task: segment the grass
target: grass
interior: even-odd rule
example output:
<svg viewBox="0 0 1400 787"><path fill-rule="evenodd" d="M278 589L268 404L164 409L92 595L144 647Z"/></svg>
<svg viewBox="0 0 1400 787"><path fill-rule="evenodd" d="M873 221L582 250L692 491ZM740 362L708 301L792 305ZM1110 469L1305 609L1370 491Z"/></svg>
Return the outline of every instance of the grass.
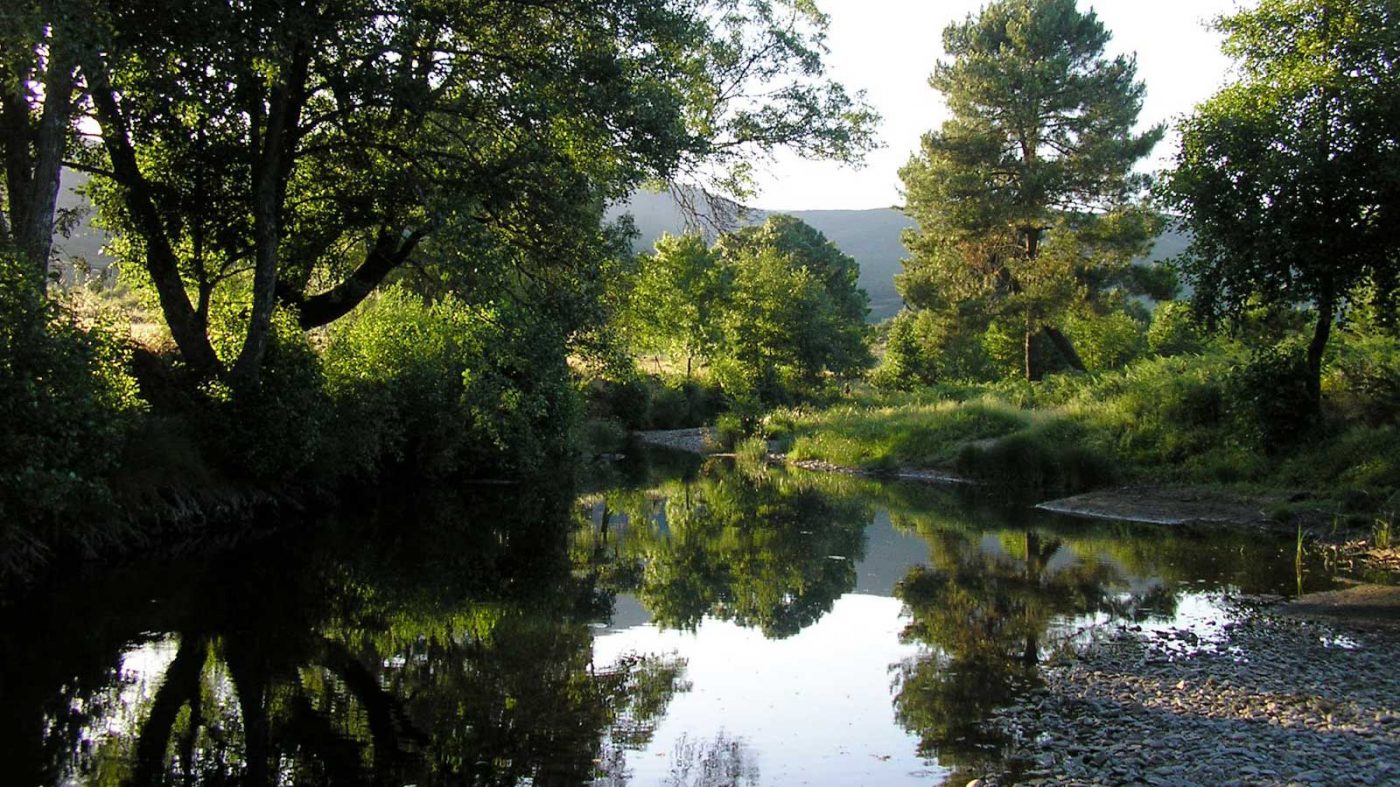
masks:
<svg viewBox="0 0 1400 787"><path fill-rule="evenodd" d="M1374 510L1400 486L1400 426L1371 407L1367 419L1352 417L1359 392L1331 388L1325 401L1332 402L1320 423L1283 430L1287 443L1271 445L1269 435L1280 433L1274 425L1260 426L1256 402L1268 402L1269 392L1258 387L1242 391L1239 370L1244 360L1238 353L1216 352L1205 355L1146 359L1114 373L1058 376L1036 384L1014 381L979 386L947 386L914 394L859 391L840 406L818 411L780 410L768 417L769 430L790 443L789 456L875 471L917 467L953 470L1000 485L1035 491L1078 491L1118 481L1135 480L1221 485L1254 490L1308 490L1354 511Z"/></svg>
<svg viewBox="0 0 1400 787"><path fill-rule="evenodd" d="M1000 437L1025 429L1031 425L1031 415L998 401L988 399L964 403L948 401L929 404L910 404L881 407L845 406L812 413L796 411L781 412L770 419L786 425L793 441L788 454L794 459L819 459L848 467L879 469L894 466L951 467L968 442Z"/></svg>

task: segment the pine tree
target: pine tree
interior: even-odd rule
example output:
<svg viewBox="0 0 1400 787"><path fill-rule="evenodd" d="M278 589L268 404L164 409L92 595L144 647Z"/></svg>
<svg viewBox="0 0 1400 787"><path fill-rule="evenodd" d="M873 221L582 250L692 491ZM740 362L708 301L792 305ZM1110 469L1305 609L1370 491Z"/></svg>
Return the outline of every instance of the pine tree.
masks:
<svg viewBox="0 0 1400 787"><path fill-rule="evenodd" d="M929 84L943 94L952 117L923 138L921 149L901 171L907 201L906 212L920 223L904 239L911 255L897 283L910 307L955 313L970 336L994 323L1023 337L1023 371L1030 380L1042 375L1046 360L1035 345L1048 341L1069 367L1085 368L1061 325L1072 308L1092 306L1155 234L1156 219L1135 203L1146 179L1131 170L1162 138L1161 126L1134 133L1144 91L1133 57L1104 55L1110 36L1093 12L1080 13L1073 0L999 0L943 32L947 59L938 62Z"/></svg>

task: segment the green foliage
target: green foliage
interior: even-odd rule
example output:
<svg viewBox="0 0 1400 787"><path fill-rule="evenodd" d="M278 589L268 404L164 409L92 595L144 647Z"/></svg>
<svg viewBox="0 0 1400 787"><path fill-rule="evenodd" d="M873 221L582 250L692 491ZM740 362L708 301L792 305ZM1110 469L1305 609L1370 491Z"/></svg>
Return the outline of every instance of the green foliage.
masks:
<svg viewBox="0 0 1400 787"><path fill-rule="evenodd" d="M593 418L609 420L633 430L686 428L701 426L709 422L724 407L723 396L714 386L695 379L666 378L634 374L616 378L598 377L587 381L584 386L587 413Z"/></svg>
<svg viewBox="0 0 1400 787"><path fill-rule="evenodd" d="M1134 202L1144 180L1131 172L1135 162L1147 155L1164 133L1161 127L1133 133L1143 94L1131 58L1103 56L1110 35L1092 12L1080 13L1073 0L998 0L944 31L945 60L939 62L929 82L944 95L953 116L938 130L925 135L920 151L901 171L909 213L920 225L904 238L911 255L896 283L910 307L941 313L944 335L954 333L970 345L996 321L1002 334L1017 333L1023 374L1034 380L1052 367L1033 338L1044 335L1053 342L1056 354L1070 367L1083 367L1060 327L1071 312L1088 309L1098 313L1111 306L1110 291L1128 287L1130 259L1145 250L1159 222Z"/></svg>
<svg viewBox="0 0 1400 787"><path fill-rule="evenodd" d="M1177 301L1167 301L1158 304L1153 311L1151 321L1146 334L1147 346L1152 353L1162 356L1170 356L1201 351L1203 346L1204 338L1188 303Z"/></svg>
<svg viewBox="0 0 1400 787"><path fill-rule="evenodd" d="M1364 294L1380 312L1394 316L1394 290L1400 279L1400 251L1393 230L1400 201L1395 185L1400 168L1400 130L1395 123L1400 93L1400 20L1394 3L1375 0L1266 0L1217 22L1226 37L1224 51L1238 62L1239 80L1203 103L1182 124L1176 164L1163 189L1164 200L1179 213L1193 240L1180 266L1193 288L1197 310L1211 321L1237 318L1260 305L1290 307L1309 300L1318 306L1313 344L1303 371L1317 412L1323 347L1344 303Z"/></svg>
<svg viewBox="0 0 1400 787"><path fill-rule="evenodd" d="M142 408L135 382L127 371L128 351L115 326L102 322L83 326L61 302L48 301L37 291L19 259L0 252L0 435L0 555L0 573L16 570L51 546L92 548L114 534L105 519L114 515L107 481L116 466L124 444Z"/></svg>
<svg viewBox="0 0 1400 787"><path fill-rule="evenodd" d="M959 329L957 318L950 319L947 312L927 309L901 311L890 323L884 354L878 367L872 372L871 381L880 388L904 390L950 380L983 379L989 375L990 363L982 342L971 339Z"/></svg>
<svg viewBox="0 0 1400 787"><path fill-rule="evenodd" d="M331 334L324 355L327 385L338 423L356 425L340 433L341 444L329 452L359 472L369 472L388 464L410 462L418 472L436 476L459 472L482 473L539 466L567 450L565 425L573 418L573 396L558 337L530 317L507 307L470 307L449 297L433 304L401 287L387 290Z"/></svg>
<svg viewBox="0 0 1400 787"><path fill-rule="evenodd" d="M1323 385L1329 401L1346 420L1359 422L1371 426L1400 423L1400 338L1384 334L1343 331L1335 348L1336 352Z"/></svg>
<svg viewBox="0 0 1400 787"><path fill-rule="evenodd" d="M1091 372L1106 371L1121 368L1145 354L1148 345L1143 324L1122 311L1101 315L1073 315L1066 322L1067 333L1072 337L1087 370Z"/></svg>
<svg viewBox="0 0 1400 787"><path fill-rule="evenodd" d="M796 394L813 391L823 374L846 376L866 368L870 364L865 321L868 297L857 285L858 265L811 227L789 216L774 216L760 226L746 228L720 238L715 249L732 276L731 295L721 317L722 343L713 362L716 377L729 395L769 402L789 401Z"/></svg>
<svg viewBox="0 0 1400 787"><path fill-rule="evenodd" d="M1313 400L1307 386L1308 375L1306 357L1298 345L1283 344L1257 349L1247 362L1234 368L1227 382L1231 407L1244 438L1255 440L1267 451L1279 451L1293 446L1307 437L1314 422Z"/></svg>
<svg viewBox="0 0 1400 787"><path fill-rule="evenodd" d="M720 342L720 313L728 297L730 271L720 266L717 255L709 249L700 234L677 236L664 235L656 242L654 253L642 256L629 290L622 325L631 337L634 350L643 353L665 353L684 360L687 377L691 376L693 361L709 359Z"/></svg>
<svg viewBox="0 0 1400 787"><path fill-rule="evenodd" d="M491 0L469 4L408 0L388 6L358 1L312 10L279 3L252 13L179 0L158 5L115 3L96 11L35 6L56 17L78 16L86 32L81 66L91 100L80 103L103 143L80 151L101 175L93 180L102 220L114 234L117 255L147 274L185 361L206 379L231 370L241 383L256 377L276 300L295 309L305 329L335 322L415 257L426 256L468 301L503 280L524 288L544 278L543 295L565 310L589 311L562 282L586 283L610 237L599 228L605 205L647 182L687 182L740 197L753 181L749 158L785 148L816 157L856 162L873 144L874 113L823 72L825 19L810 2L567 0L549 3ZM252 280L237 305L245 320L233 369L219 368L204 330L210 301L229 294L218 285L226 279ZM14 55L32 60L42 46L26 38ZM42 31L41 13L29 25Z"/></svg>
<svg viewBox="0 0 1400 787"><path fill-rule="evenodd" d="M695 360L705 361L706 371L730 397L759 402L784 402L817 392L825 375L849 376L870 365L865 322L868 297L857 287L858 266L817 231L790 216L773 216L765 223L721 236L713 248L706 248L700 235L661 238L654 254L644 257L631 283L628 305L620 324L632 337L634 349L643 353L666 352L683 360L687 381L691 378Z"/></svg>
<svg viewBox="0 0 1400 787"><path fill-rule="evenodd" d="M281 311L274 317L271 337L258 381L235 391L220 383L206 384L213 408L200 426L209 450L233 477L261 480L292 478L313 464L324 449L328 430L335 426L322 370L322 362L291 314ZM230 339L215 346L237 353L236 332L214 334Z"/></svg>

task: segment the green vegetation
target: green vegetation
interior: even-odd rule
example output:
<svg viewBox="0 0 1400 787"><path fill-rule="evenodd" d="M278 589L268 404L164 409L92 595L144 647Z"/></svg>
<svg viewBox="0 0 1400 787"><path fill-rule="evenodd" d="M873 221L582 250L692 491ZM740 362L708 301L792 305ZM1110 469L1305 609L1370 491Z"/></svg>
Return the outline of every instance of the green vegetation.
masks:
<svg viewBox="0 0 1400 787"><path fill-rule="evenodd" d="M728 398L747 404L785 402L816 392L825 376L849 377L869 366L865 321L868 297L857 287L858 267L816 230L791 217L778 215L761 224L724 234L708 249L699 235L661 237L653 254L642 256L636 272L621 283L629 295L619 320L633 352L644 355L664 353L683 362L687 382L694 377L696 360L704 364L704 373Z"/></svg>
<svg viewBox="0 0 1400 787"><path fill-rule="evenodd" d="M1320 405L1323 359L1334 324L1351 308L1367 304L1392 325L1400 263L1394 224L1400 201L1395 188L1400 167L1396 94L1400 94L1400 77L1394 64L1400 56L1400 31L1395 4L1362 0L1264 0L1256 7L1219 20L1218 27L1226 36L1225 52L1238 61L1241 79L1204 103L1182 125L1181 147L1163 193L1194 238L1182 263L1198 312L1209 320L1234 319L1261 305L1289 309L1310 303L1314 326L1296 375L1305 386L1315 409Z"/></svg>
<svg viewBox="0 0 1400 787"><path fill-rule="evenodd" d="M0 252L0 404L0 523L0 576L39 560L51 547L98 546L118 534L104 531L100 518L109 511L111 494L103 481L119 462L131 426L142 410L135 383L126 369L128 357L117 326L104 323L81 325L69 303L45 299L34 290L19 258Z"/></svg>
<svg viewBox="0 0 1400 787"><path fill-rule="evenodd" d="M929 83L943 94L953 116L937 131L925 134L920 152L900 171L910 214L920 225L904 239L911 255L897 281L911 313L896 317L899 341L891 343L888 362L924 381L1018 368L1031 381L1053 368L1086 369L1086 362L1064 331L1072 318L1098 326L1124 310L1130 260L1144 251L1159 229L1155 217L1136 202L1144 180L1131 171L1164 135L1161 127L1133 133L1144 90L1131 59L1103 57L1109 34L1092 11L1081 14L1073 0L999 0L943 32L947 60L940 60ZM1111 353L1095 353L1089 364L1113 358Z"/></svg>
<svg viewBox="0 0 1400 787"><path fill-rule="evenodd" d="M1253 354L1240 345L1220 341L1201 354L1146 358L1115 371L1092 375L1058 375L1037 383L1016 381L931 388L913 393L867 392L850 404L823 410L780 410L768 418L793 440L789 456L879 471L901 466L944 468L1036 492L1083 489L1116 480L1150 479L1186 482L1235 483L1323 492L1343 500L1359 496L1375 505L1400 487L1400 451L1395 450L1396 416L1390 384L1400 373L1400 341L1343 333L1322 386L1328 406L1319 424L1308 415L1307 395L1292 364L1280 365L1279 354Z"/></svg>
<svg viewBox="0 0 1400 787"><path fill-rule="evenodd" d="M884 472L899 466L944 468L1035 495L1140 479L1249 485L1316 492L1347 508L1375 507L1400 486L1400 452L1394 450L1400 361L1392 298L1399 258L1390 217L1398 207L1394 20L1390 5L1362 0L1272 0L1219 21L1229 54L1241 61L1241 78L1183 122L1180 154L1159 193L1192 242L1178 264L1192 290L1193 305L1177 302L1173 267L1129 265L1162 221L1141 200L1148 181L1130 170L1161 136L1161 129L1132 132L1143 93L1130 58L1104 58L1108 32L1071 0L1001 0L944 32L948 58L938 64L930 83L944 93L953 115L901 172L918 229L905 237L911 256L898 282L909 306L888 326L881 365L870 377L877 390L825 411L789 410L768 419L792 442L790 456Z"/></svg>
<svg viewBox="0 0 1400 787"><path fill-rule="evenodd" d="M578 428L578 413L621 409L587 399L592 368L623 369L621 387L634 390L639 379L619 357L614 323L633 264L626 223L606 224L604 207L647 182L743 198L752 183L750 160L780 150L854 163L872 146L873 112L822 72L826 19L811 3L744 0L630 2L340 3L321 8L294 1L213 10L205 3L23 2L0 16L0 177L5 333L0 409L10 419L0 502L6 568L32 565L51 549L102 547L126 523L170 516L191 520L394 473L429 481L518 474L570 456L577 436L607 441L608 427ZM79 324L46 298L52 236L73 220L54 199L62 166L80 171L123 282L142 302L132 316L158 325L126 346L119 327ZM709 387L644 383L643 407L625 409L630 426L701 422L718 410ZM736 292L768 292L794 284L815 307L827 282L784 257ZM824 322L786 352L775 385L821 373ZM730 386L747 383L773 360L765 336L735 352ZM843 358L865 348L847 331ZM791 330L790 314L773 314L767 322Z"/></svg>
<svg viewBox="0 0 1400 787"><path fill-rule="evenodd" d="M1400 379L1394 309L1400 206L1393 8L1375 0L1271 0L1219 21L1241 77L1184 122L1177 166L1157 191L1165 217L1149 206L1151 179L1135 172L1164 129L1135 129L1144 91L1131 56L1108 56L1109 30L1073 0L997 0L944 31L945 55L931 76L952 114L902 170L909 256L897 284L909 308L873 332L857 263L802 220L782 215L714 234L661 238L650 255L633 253L634 225L607 210L646 184L700 201L747 196L755 163L780 149L851 163L873 145L874 114L823 72L825 18L810 0L661 0L342 3L322 9L280 0L247 12L184 0L160 4L26 0L1 18L0 390L6 438L0 481L0 574L17 573L54 553L142 542L127 526L166 516L189 521L397 476L431 483L518 476L577 456L626 453L626 430L718 424L722 443L756 459L763 434L792 455L884 472L906 465L952 469L1030 494L1142 478L1306 488L1363 507L1400 488ZM52 237L74 221L54 199L62 167L79 170L121 272L122 312L48 291ZM1191 234L1189 250L1175 264L1137 264L1167 222ZM1176 302L1182 273L1194 303Z"/></svg>

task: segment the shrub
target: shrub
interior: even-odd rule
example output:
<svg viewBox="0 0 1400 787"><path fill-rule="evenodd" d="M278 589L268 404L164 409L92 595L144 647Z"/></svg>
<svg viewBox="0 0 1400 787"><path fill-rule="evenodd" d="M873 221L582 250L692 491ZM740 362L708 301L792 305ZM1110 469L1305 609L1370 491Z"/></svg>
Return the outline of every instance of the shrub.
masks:
<svg viewBox="0 0 1400 787"><path fill-rule="evenodd" d="M1104 315L1096 315L1072 318L1066 327L1086 368L1091 371L1102 371L1120 368L1143 355L1147 348L1147 341L1142 324L1124 312L1114 312Z"/></svg>
<svg viewBox="0 0 1400 787"><path fill-rule="evenodd" d="M111 497L107 481L142 407L135 382L125 369L129 356L122 337L109 322L80 325L64 304L47 300L32 288L20 263L0 253L0 436L0 552L8 556L9 565L0 565L0 572L21 570L53 544L92 547L109 535Z"/></svg>
<svg viewBox="0 0 1400 787"><path fill-rule="evenodd" d="M1270 346L1255 351L1248 361L1233 368L1227 384L1229 403L1236 421L1243 433L1254 440L1267 452L1276 452L1294 444L1303 437L1314 424L1316 411L1307 390L1308 371L1305 357L1297 343L1289 342Z"/></svg>
<svg viewBox="0 0 1400 787"><path fill-rule="evenodd" d="M1158 304L1153 312L1151 322L1147 330L1146 339L1148 349L1156 355L1169 356L1198 352L1202 349L1204 341L1203 333L1197 324L1189 303L1175 301L1168 301Z"/></svg>
<svg viewBox="0 0 1400 787"><path fill-rule="evenodd" d="M207 386L216 410L202 428L216 456L233 474L245 474L260 480L280 480L299 474L315 462L321 450L331 414L319 357L291 314L280 310L275 316L257 385L236 394L217 382Z"/></svg>
<svg viewBox="0 0 1400 787"><path fill-rule="evenodd" d="M481 473L533 468L565 453L576 404L564 358L562 336L549 323L508 304L474 307L449 296L433 304L401 286L382 292L333 329L323 356L329 390L338 425L334 454L345 457L351 469L364 472L404 461L431 477L461 471Z"/></svg>

